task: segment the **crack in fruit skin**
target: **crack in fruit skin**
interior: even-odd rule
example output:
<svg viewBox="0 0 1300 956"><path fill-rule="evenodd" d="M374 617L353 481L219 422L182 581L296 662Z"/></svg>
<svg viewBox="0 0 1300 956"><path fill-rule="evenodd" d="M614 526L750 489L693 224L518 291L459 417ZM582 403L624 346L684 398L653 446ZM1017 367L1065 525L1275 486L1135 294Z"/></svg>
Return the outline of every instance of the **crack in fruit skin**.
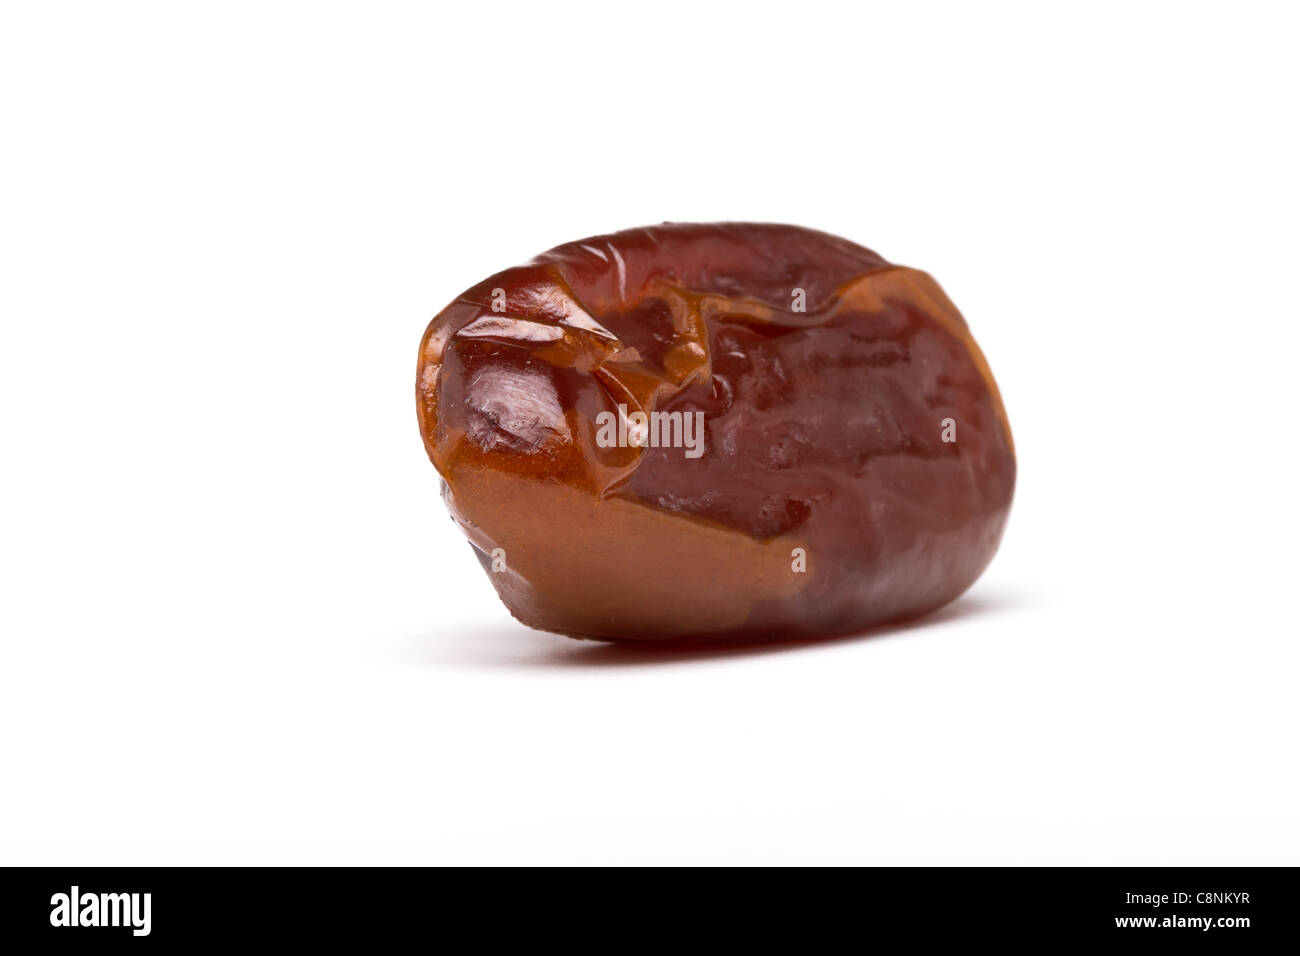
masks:
<svg viewBox="0 0 1300 956"><path fill-rule="evenodd" d="M960 314L932 278L837 237L791 225L667 224L568 243L473 286L434 318L423 338L417 375L417 410L424 444L444 483L444 498L512 614L530 626L578 636L611 639L788 639L837 635L924 613L956 598L977 578L996 551L1012 500L1016 466L1010 428L991 371ZM680 448L604 442L597 433L600 415L703 415L703 455L688 458ZM505 557L499 568L486 558L498 548Z"/></svg>

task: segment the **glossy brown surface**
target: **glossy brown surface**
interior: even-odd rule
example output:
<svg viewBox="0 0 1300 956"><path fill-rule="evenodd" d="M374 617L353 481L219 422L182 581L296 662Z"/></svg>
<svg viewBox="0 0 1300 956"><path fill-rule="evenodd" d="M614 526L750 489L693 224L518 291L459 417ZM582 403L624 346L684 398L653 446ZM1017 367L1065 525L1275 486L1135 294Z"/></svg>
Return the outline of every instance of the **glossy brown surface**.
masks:
<svg viewBox="0 0 1300 956"><path fill-rule="evenodd" d="M926 612L954 599L978 577L996 550L1011 503L1016 465L1009 427L990 371L961 316L932 278L834 236L797 227L760 224L667 224L569 243L475 285L433 319L421 345L417 387L419 423L428 453L444 480L444 498L511 613L530 626L581 636L617 639L713 638L772 639L840 634ZM702 421L702 441L691 446L689 432L652 431L687 447L638 447L637 412L684 413L683 422ZM626 442L608 447L610 419L622 415Z"/></svg>

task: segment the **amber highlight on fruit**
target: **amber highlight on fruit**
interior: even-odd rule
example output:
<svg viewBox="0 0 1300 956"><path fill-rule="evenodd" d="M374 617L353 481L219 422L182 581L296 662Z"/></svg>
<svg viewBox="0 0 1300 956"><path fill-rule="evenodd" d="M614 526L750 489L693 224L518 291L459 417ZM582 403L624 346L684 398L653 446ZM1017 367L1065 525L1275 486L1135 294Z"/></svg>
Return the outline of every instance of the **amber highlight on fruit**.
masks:
<svg viewBox="0 0 1300 956"><path fill-rule="evenodd" d="M832 235L791 225L665 224L568 243L474 285L433 318L420 345L416 405L425 448L443 480L443 497L510 612L526 625L580 637L635 640L692 639L773 640L839 635L922 614L955 599L975 581L997 549L1012 500L1016 467L1009 425L991 371L959 312L932 278ZM671 423L704 423L697 455L672 443ZM651 444L636 426L651 419L664 441ZM621 423L620 441L612 441L611 419Z"/></svg>

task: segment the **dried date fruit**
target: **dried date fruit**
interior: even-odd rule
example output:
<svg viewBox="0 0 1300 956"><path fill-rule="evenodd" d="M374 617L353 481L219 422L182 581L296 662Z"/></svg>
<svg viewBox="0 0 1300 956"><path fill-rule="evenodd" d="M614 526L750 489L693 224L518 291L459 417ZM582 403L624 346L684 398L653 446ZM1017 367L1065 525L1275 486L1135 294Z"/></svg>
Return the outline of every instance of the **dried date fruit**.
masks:
<svg viewBox="0 0 1300 956"><path fill-rule="evenodd" d="M576 636L609 639L717 638L758 640L836 635L924 613L955 599L980 575L998 546L1014 492L1015 458L1008 422L990 371L964 320L933 279L835 236L789 225L666 224L568 243L474 285L432 320L421 343L417 381L418 419L425 446L443 481L443 496L509 610L526 625Z"/></svg>

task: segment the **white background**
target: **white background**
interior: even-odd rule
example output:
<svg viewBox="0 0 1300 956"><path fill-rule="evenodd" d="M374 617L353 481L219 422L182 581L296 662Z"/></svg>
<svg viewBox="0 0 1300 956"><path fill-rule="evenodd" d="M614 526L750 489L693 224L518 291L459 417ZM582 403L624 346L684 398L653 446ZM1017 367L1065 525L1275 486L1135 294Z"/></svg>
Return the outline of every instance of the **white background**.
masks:
<svg viewBox="0 0 1300 956"><path fill-rule="evenodd" d="M6 4L0 27L0 284L3 492L0 496L0 862L53 864L304 862L1300 864L1296 603L1297 144L1295 8L1257 4L902 5L690 4ZM792 648L680 654L591 645L525 629L510 618L446 514L415 426L416 345L428 319L466 286L559 242L661 220L789 221L838 233L935 275L967 316L1000 381L1021 455L1018 494L1001 552L969 594L943 613L887 634Z"/></svg>

